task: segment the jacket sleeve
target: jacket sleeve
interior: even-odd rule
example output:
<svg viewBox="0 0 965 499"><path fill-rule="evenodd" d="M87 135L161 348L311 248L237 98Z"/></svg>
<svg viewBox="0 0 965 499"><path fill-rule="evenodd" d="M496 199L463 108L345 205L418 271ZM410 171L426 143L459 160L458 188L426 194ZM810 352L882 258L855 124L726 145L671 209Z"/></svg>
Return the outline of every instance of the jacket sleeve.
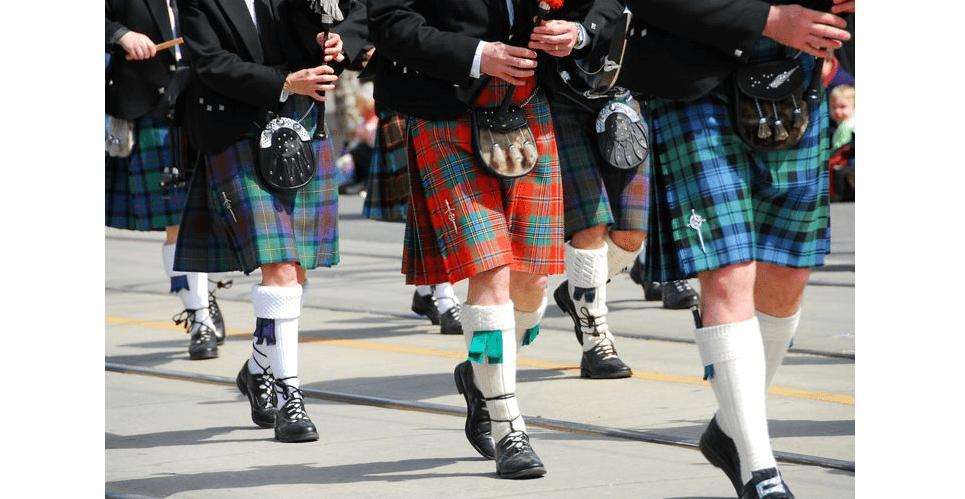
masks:
<svg viewBox="0 0 965 499"><path fill-rule="evenodd" d="M621 16L626 8L623 0L596 0L589 3L587 9L583 9L578 20L586 30L588 41L586 46L574 53L577 58L594 51L594 47L599 43L610 43L607 31L612 23Z"/></svg>
<svg viewBox="0 0 965 499"><path fill-rule="evenodd" d="M368 0L368 25L370 36L381 55L426 75L462 85L469 83L473 58L480 39L453 31L445 31L429 24L423 14L415 10L415 0ZM456 10L460 15L467 10L467 4L476 3L462 0L435 6L451 14Z"/></svg>
<svg viewBox="0 0 965 499"><path fill-rule="evenodd" d="M239 56L223 47L206 14L200 6L198 0L179 0L179 9L182 34L185 40L188 60L202 83L222 95L266 109L271 109L277 106L284 84L287 73L283 68L271 67L256 63L244 61Z"/></svg>
<svg viewBox="0 0 965 499"><path fill-rule="evenodd" d="M106 3L106 13L105 17L106 25L106 30L105 43L106 51L110 51L111 47L116 44L120 37L131 30L121 23L113 20L115 16L113 11L112 2L109 0L104 3Z"/></svg>
<svg viewBox="0 0 965 499"><path fill-rule="evenodd" d="M628 0L629 7L636 21L645 23L684 39L692 41L740 59L746 59L752 52L764 29L769 11L771 5L761 0Z"/></svg>
<svg viewBox="0 0 965 499"><path fill-rule="evenodd" d="M350 0L347 12L343 9L344 20L335 27L335 31L341 36L346 59L343 64L348 68L359 70L366 51L374 45L368 38L367 11L366 0Z"/></svg>

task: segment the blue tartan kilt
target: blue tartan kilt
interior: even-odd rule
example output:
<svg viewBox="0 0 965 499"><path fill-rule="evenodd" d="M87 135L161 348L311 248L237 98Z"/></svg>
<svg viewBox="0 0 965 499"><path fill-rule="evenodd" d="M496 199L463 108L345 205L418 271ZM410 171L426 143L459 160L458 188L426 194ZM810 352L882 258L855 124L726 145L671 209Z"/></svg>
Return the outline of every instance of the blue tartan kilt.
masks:
<svg viewBox="0 0 965 499"><path fill-rule="evenodd" d="M409 193L405 130L406 116L390 111L380 111L379 116L379 125L376 135L366 189L367 194L363 203L362 216L369 219L393 222L405 222Z"/></svg>
<svg viewBox="0 0 965 499"><path fill-rule="evenodd" d="M709 94L687 103L655 99L652 110L654 130L653 211L647 242L646 280L661 282L694 277L699 273L749 261L759 261L792 268L808 268L823 265L824 257L830 250L830 232L827 163L828 155L828 111L826 102L811 110L809 127L801 141L794 149L758 153L741 140L731 119L729 85L725 82ZM779 58L782 49L773 41L761 40L754 57L755 61ZM809 74L814 65L814 57L803 55L804 68Z"/></svg>
<svg viewBox="0 0 965 499"><path fill-rule="evenodd" d="M338 196L331 141L313 141L312 146L318 161L318 172L307 185L292 193L276 194L265 189L256 173L257 141L243 138L221 153L205 157L205 165L193 174L179 234L174 269L182 271L207 272L225 272L239 270L248 274L264 264L296 262L305 270L336 265L339 260L337 224L338 212ZM308 105L302 99L291 99L302 105L286 105L283 115L298 119L304 115ZM309 132L314 129L314 120L309 120Z"/></svg>
<svg viewBox="0 0 965 499"><path fill-rule="evenodd" d="M160 231L169 226L176 226L180 221L185 202L187 189L186 185L163 190L160 185L163 170L175 164L175 153L171 139L172 130L159 118L144 117L135 121L135 146L130 156L116 159L105 154L105 225L122 229L144 231Z"/></svg>
<svg viewBox="0 0 965 499"><path fill-rule="evenodd" d="M569 239L575 232L601 224L608 225L613 230L630 230L647 231L650 192L649 179L650 161L648 157L636 170L625 172L613 170L606 165L596 142L595 122L598 112L607 103L605 99L590 101L593 111L561 98L550 99L550 104L559 155L563 188L565 237Z"/></svg>

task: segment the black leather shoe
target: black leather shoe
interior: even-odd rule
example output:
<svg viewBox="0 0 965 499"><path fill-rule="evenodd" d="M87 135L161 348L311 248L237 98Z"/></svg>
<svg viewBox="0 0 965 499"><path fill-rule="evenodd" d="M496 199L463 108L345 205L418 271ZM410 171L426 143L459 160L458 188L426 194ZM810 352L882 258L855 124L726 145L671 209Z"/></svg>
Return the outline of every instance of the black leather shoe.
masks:
<svg viewBox="0 0 965 499"><path fill-rule="evenodd" d="M776 468L769 468L752 472L752 478L744 487L739 499L794 499L794 495L790 491L783 479Z"/></svg>
<svg viewBox="0 0 965 499"><path fill-rule="evenodd" d="M436 306L434 297L431 293L424 296L419 295L418 291L415 291L413 295L411 310L415 313L427 317L433 325L440 325L440 315Z"/></svg>
<svg viewBox="0 0 965 499"><path fill-rule="evenodd" d="M467 416L465 426L465 433L469 442L476 451L487 459L495 459L495 447L491 431L491 423L489 413L482 394L476 387L474 383L472 366L468 360L457 365L455 369L454 376L457 391L464 396L467 406Z"/></svg>
<svg viewBox="0 0 965 499"><path fill-rule="evenodd" d="M440 330L441 334L462 334L463 330L461 322L461 306L457 303L440 316Z"/></svg>
<svg viewBox="0 0 965 499"><path fill-rule="evenodd" d="M290 396L287 401L280 409L275 419L274 429L276 440L289 443L319 440L319 436L316 428L306 413L300 390L289 387L285 387Z"/></svg>
<svg viewBox="0 0 965 499"><path fill-rule="evenodd" d="M251 374L248 369L246 361L237 375L236 384L242 394L248 398L251 410L251 419L258 426L264 428L274 428L277 412L276 406L277 400L274 391L274 380L270 374Z"/></svg>
<svg viewBox="0 0 965 499"><path fill-rule="evenodd" d="M739 455L733 440L722 431L714 416L699 439L699 448L706 459L716 467L720 468L731 482L737 494L740 495L743 489L743 484L740 474L740 464Z"/></svg>
<svg viewBox="0 0 965 499"><path fill-rule="evenodd" d="M219 354L217 342L215 335L214 330L205 323L193 322L190 334L190 341L188 349L191 360L200 360L213 358L217 358Z"/></svg>
<svg viewBox="0 0 965 499"><path fill-rule="evenodd" d="M663 307L669 309L687 309L693 307L698 306L700 301L699 295L689 284L686 280L679 280L662 284L662 295Z"/></svg>
<svg viewBox="0 0 965 499"><path fill-rule="evenodd" d="M222 345L224 343L226 336L226 330L222 314L212 291L209 295L209 311L211 319L215 327L215 337L218 345Z"/></svg>
<svg viewBox="0 0 965 499"><path fill-rule="evenodd" d="M632 371L618 356L613 345L609 340L606 340L589 351L584 352L581 361L581 377L592 379L618 379L632 376ZM574 322L574 329L577 340L582 346L583 342L583 326L594 333L598 330L593 316L584 318L580 317L571 298L568 287L568 281L564 281L553 293L554 299L559 307L569 315Z"/></svg>
<svg viewBox="0 0 965 499"><path fill-rule="evenodd" d="M512 479L540 477L546 473L544 466L530 445L528 435L520 431L512 431L497 444L495 457L497 470L497 475L501 478L508 478Z"/></svg>
<svg viewBox="0 0 965 499"><path fill-rule="evenodd" d="M581 377L591 379L615 379L626 378L632 376L632 371L618 356L612 343L608 340L605 340L594 348L584 352L581 361Z"/></svg>
<svg viewBox="0 0 965 499"><path fill-rule="evenodd" d="M226 328L224 323L223 316L215 298L215 291L222 288L227 289L233 285L233 280L223 281L213 281L209 279L209 283L215 285L214 290L209 291L209 311L212 321L215 326L215 334L218 345L222 345L226 337Z"/></svg>

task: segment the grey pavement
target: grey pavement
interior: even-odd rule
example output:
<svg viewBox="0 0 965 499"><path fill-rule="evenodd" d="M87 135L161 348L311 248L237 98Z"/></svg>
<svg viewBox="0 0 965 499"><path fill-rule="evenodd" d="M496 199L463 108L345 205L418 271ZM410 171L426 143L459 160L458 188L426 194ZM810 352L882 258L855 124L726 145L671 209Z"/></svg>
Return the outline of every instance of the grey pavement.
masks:
<svg viewBox="0 0 965 499"><path fill-rule="evenodd" d="M621 357L635 370L632 379L586 380L579 377L580 350L570 320L550 301L539 338L519 353L518 396L534 447L549 471L543 478L528 480L496 479L494 463L481 458L467 443L463 432L465 405L453 386L452 370L465 357L463 337L443 334L409 309L414 288L405 285L401 269L402 225L361 219L361 198L351 195L340 202L341 263L334 268L309 271L310 286L301 320L299 371L308 411L322 435L316 443L284 444L250 422L247 402L234 385L234 377L250 353L251 316L250 289L260 276L235 273L212 275L233 285L216 293L230 334L217 359L191 362L187 355L187 335L170 320L181 308L179 300L167 293L168 284L160 265L161 234L105 229L105 496L118 498L431 497L487 498L506 497L547 498L618 497L682 499L735 497L723 473L706 462L694 444L717 404L699 366L690 311L662 309L660 302L648 302L626 272L615 277L608 288L609 320ZM806 291L800 331L767 399L772 444L788 484L799 498L855 498L855 315L854 204L832 204L832 252L824 269L814 271ZM553 275L550 292L564 279ZM464 282L455 286L460 298L465 295Z"/></svg>

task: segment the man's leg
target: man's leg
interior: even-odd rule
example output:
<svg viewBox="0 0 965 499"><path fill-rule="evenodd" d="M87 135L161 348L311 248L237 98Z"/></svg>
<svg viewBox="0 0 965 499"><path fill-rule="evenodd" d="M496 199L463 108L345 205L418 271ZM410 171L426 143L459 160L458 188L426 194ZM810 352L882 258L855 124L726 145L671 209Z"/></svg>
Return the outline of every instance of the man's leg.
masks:
<svg viewBox="0 0 965 499"><path fill-rule="evenodd" d="M766 361L766 386L769 387L791 344L799 322L803 293L810 274L810 269L789 268L766 263L758 263L754 290L756 314L760 323Z"/></svg>
<svg viewBox="0 0 965 499"><path fill-rule="evenodd" d="M218 345L224 343L225 331L218 328L212 319L209 306L208 279L207 273L174 271L174 264L178 226L171 226L166 228L165 242L162 246L162 264L166 274L170 280L170 292L179 295L185 310L175 316L176 324L183 322L190 337L189 348L190 359L198 360L218 357Z"/></svg>
<svg viewBox="0 0 965 499"><path fill-rule="evenodd" d="M511 271L505 266L469 277L468 296L463 308L464 333L475 382L486 402L491 420L491 431L495 445L495 456L498 475L505 478L519 478L544 475L546 470L530 445L515 395L516 375L516 334L514 304L510 297ZM541 283L545 289L545 276L536 276L532 279L513 279L513 295L519 296L521 309L536 310L543 301L531 291Z"/></svg>

